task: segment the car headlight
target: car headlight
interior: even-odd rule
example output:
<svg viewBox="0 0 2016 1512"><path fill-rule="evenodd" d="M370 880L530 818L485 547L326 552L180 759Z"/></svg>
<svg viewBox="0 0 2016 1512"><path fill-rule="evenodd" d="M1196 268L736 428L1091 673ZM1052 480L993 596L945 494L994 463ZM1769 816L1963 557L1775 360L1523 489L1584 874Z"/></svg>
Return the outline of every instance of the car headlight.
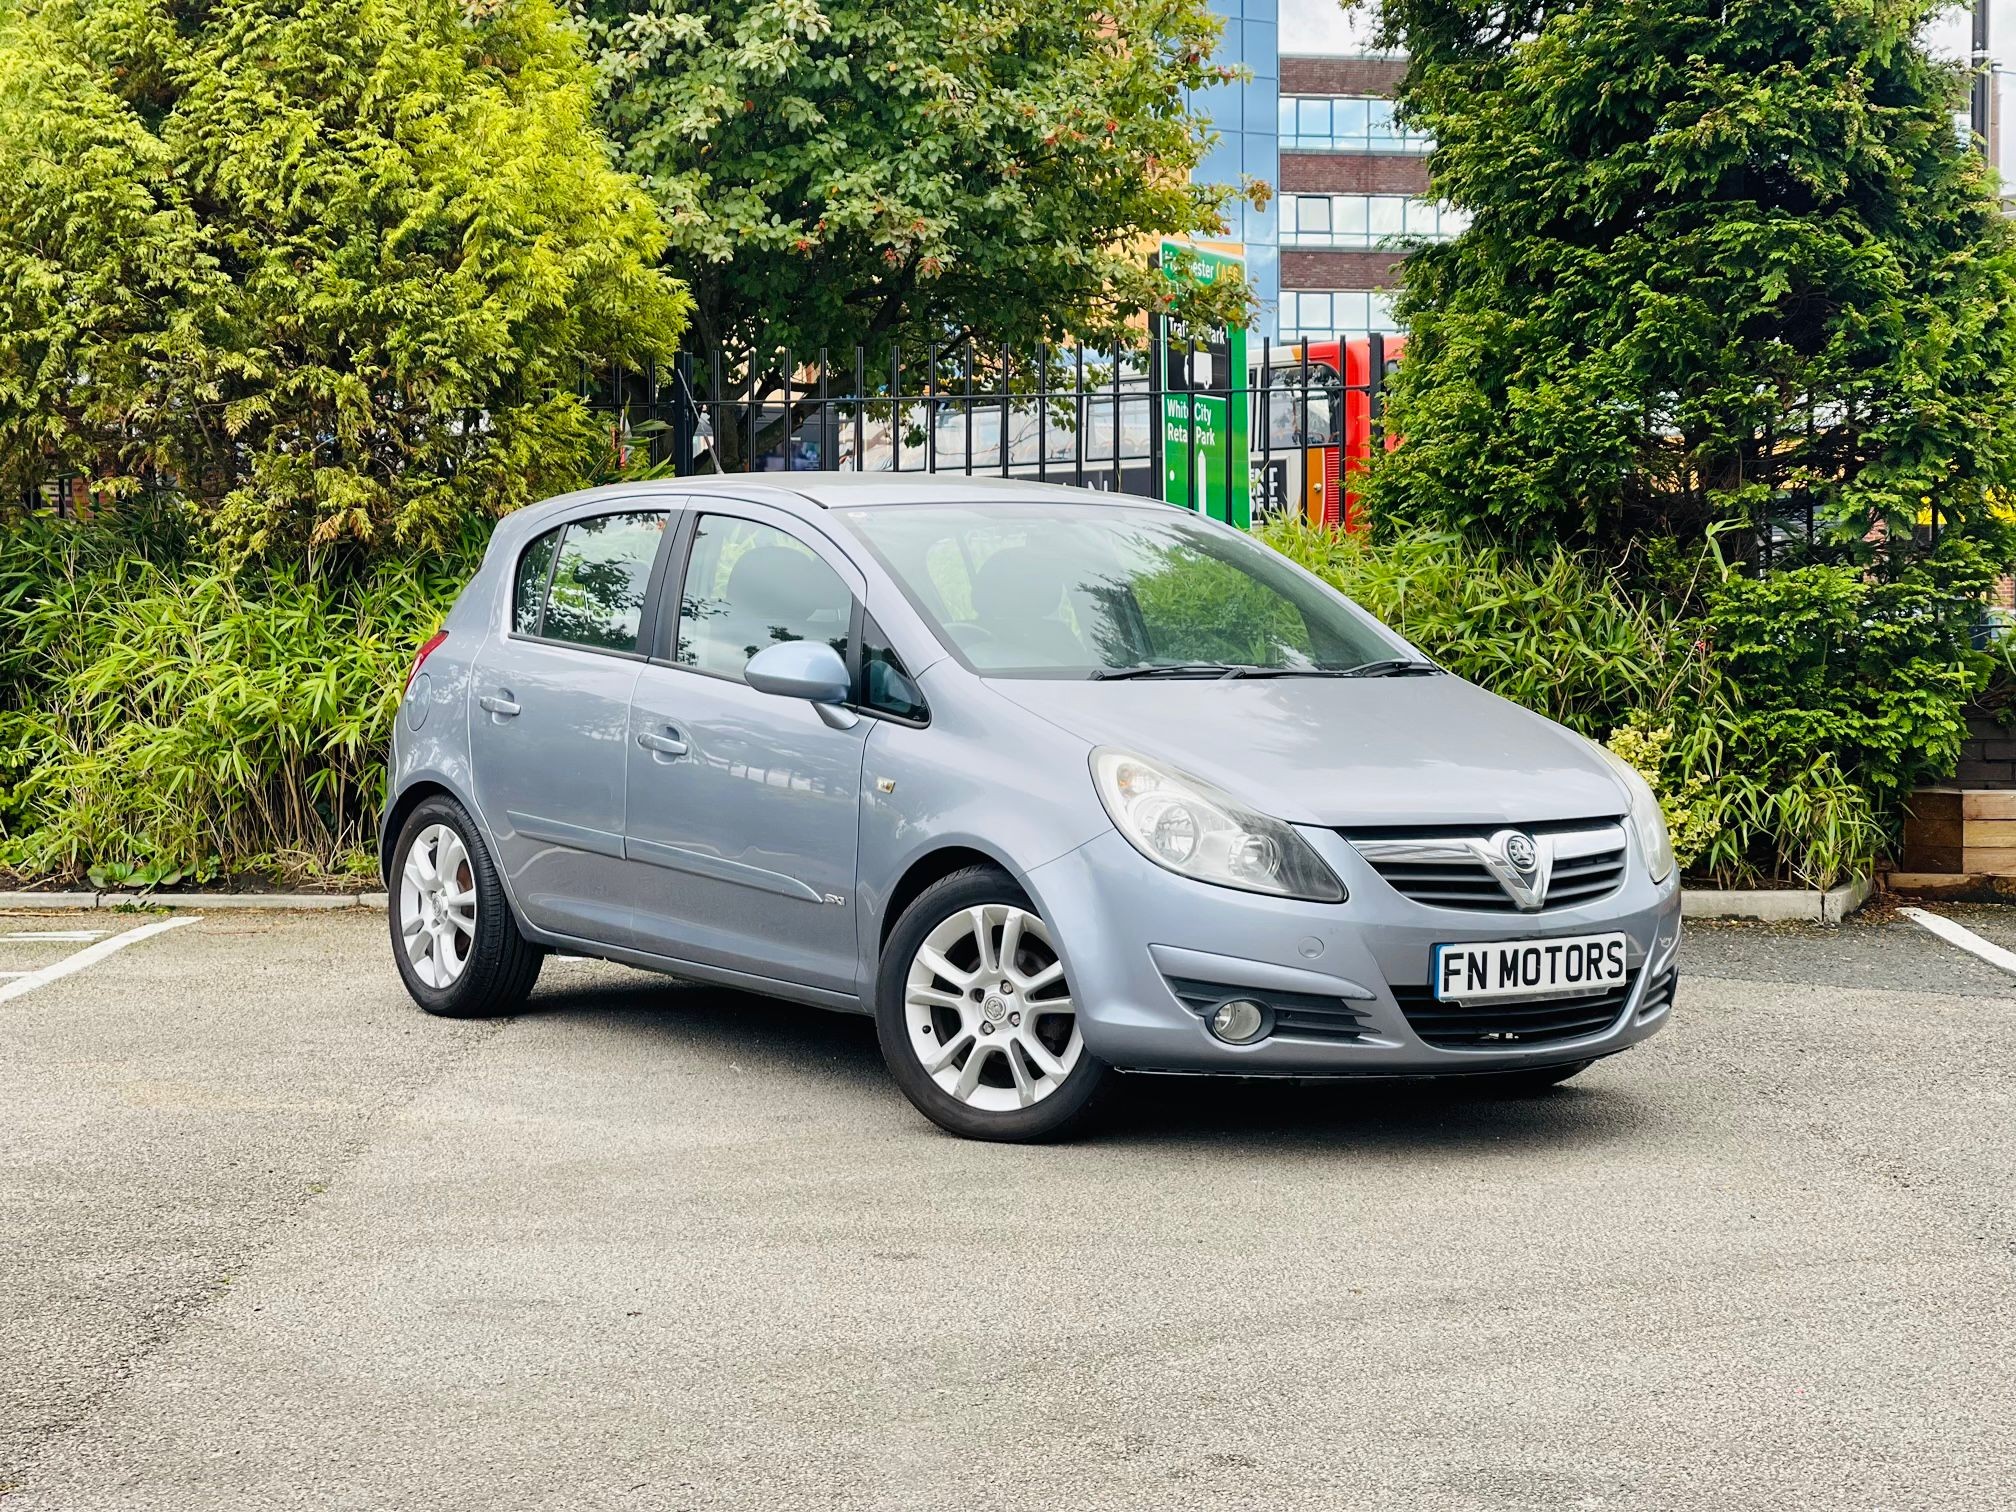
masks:
<svg viewBox="0 0 2016 1512"><path fill-rule="evenodd" d="M1631 765L1606 747L1591 741L1591 746L1610 766L1627 792L1629 817L1638 836L1654 884L1663 882L1674 870L1675 858L1663 814L1655 794L1642 775Z"/></svg>
<svg viewBox="0 0 2016 1512"><path fill-rule="evenodd" d="M1092 754L1094 785L1115 827L1145 857L1174 873L1205 882L1253 892L1312 901L1341 902L1346 890L1317 854L1291 826L1251 810L1213 786L1127 752L1104 747Z"/></svg>

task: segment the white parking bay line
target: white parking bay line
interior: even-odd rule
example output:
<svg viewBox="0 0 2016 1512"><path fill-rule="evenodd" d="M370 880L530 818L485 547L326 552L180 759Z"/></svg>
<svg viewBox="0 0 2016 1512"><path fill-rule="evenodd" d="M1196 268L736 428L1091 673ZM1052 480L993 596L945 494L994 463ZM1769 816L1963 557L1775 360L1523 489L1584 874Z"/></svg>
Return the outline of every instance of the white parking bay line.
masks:
<svg viewBox="0 0 2016 1512"><path fill-rule="evenodd" d="M1954 921L1921 908L1907 906L1899 909L1900 913L1936 936L2011 974L2016 976L2016 953L1997 945Z"/></svg>
<svg viewBox="0 0 2016 1512"><path fill-rule="evenodd" d="M0 934L0 941L65 941L88 942L102 937L107 932L103 930L51 930L47 931L19 931Z"/></svg>
<svg viewBox="0 0 2016 1512"><path fill-rule="evenodd" d="M0 983L0 1001L6 1001L78 971L86 969L127 946L149 937L200 920L198 915L183 915L146 924L102 940L40 969L28 972L11 981Z"/></svg>

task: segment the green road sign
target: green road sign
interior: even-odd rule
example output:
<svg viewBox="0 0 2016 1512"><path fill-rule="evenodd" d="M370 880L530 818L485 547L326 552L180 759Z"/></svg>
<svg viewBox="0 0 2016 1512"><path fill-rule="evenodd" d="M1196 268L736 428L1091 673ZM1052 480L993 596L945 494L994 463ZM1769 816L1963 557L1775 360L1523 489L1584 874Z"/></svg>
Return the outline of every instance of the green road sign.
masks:
<svg viewBox="0 0 2016 1512"><path fill-rule="evenodd" d="M1246 334L1242 328L1220 333L1186 360L1170 361L1167 350L1156 354L1168 379L1163 399L1163 496L1166 501L1246 529L1251 523L1251 501ZM1212 283L1228 269L1243 269L1242 257L1165 240L1160 259L1165 275Z"/></svg>

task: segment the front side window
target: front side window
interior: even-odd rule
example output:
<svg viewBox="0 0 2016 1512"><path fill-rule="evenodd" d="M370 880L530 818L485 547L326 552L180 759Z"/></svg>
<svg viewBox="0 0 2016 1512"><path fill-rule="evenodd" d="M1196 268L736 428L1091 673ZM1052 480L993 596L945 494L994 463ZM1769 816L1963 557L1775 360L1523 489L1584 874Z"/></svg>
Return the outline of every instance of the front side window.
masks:
<svg viewBox="0 0 2016 1512"><path fill-rule="evenodd" d="M649 578L668 521L664 512L639 512L597 516L568 523L561 535L540 630L541 637L599 649L636 651Z"/></svg>
<svg viewBox="0 0 2016 1512"><path fill-rule="evenodd" d="M1192 662L1288 669L1346 669L1402 654L1405 648L1259 543L1206 528L1175 508L959 505L858 506L844 513L951 650L973 671L1015 676L1085 677L1097 671Z"/></svg>
<svg viewBox="0 0 2016 1512"><path fill-rule="evenodd" d="M759 522L718 515L702 516L696 529L680 601L675 661L696 670L739 680L750 657L770 645L799 640L822 640L845 656L853 599L845 583L810 547L787 532Z"/></svg>

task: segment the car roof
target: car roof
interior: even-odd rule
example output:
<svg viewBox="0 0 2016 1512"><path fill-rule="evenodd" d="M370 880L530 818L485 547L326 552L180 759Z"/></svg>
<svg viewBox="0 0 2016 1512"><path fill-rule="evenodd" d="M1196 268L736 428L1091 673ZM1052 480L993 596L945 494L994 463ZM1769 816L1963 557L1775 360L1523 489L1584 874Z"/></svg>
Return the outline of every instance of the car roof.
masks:
<svg viewBox="0 0 2016 1512"><path fill-rule="evenodd" d="M1074 503L1084 505L1147 505L1159 502L1128 494L1031 479L951 473L826 471L784 474L781 479L767 475L753 475L760 483L794 492L821 507L844 507L870 504L939 503Z"/></svg>
<svg viewBox="0 0 2016 1512"><path fill-rule="evenodd" d="M1081 506L1157 506L1159 501L1121 493L1020 479L957 474L832 471L796 471L779 474L753 473L719 474L612 484L573 492L535 503L506 517L526 526L547 515L585 504L679 495L767 501L798 509L895 504L1073 504Z"/></svg>

